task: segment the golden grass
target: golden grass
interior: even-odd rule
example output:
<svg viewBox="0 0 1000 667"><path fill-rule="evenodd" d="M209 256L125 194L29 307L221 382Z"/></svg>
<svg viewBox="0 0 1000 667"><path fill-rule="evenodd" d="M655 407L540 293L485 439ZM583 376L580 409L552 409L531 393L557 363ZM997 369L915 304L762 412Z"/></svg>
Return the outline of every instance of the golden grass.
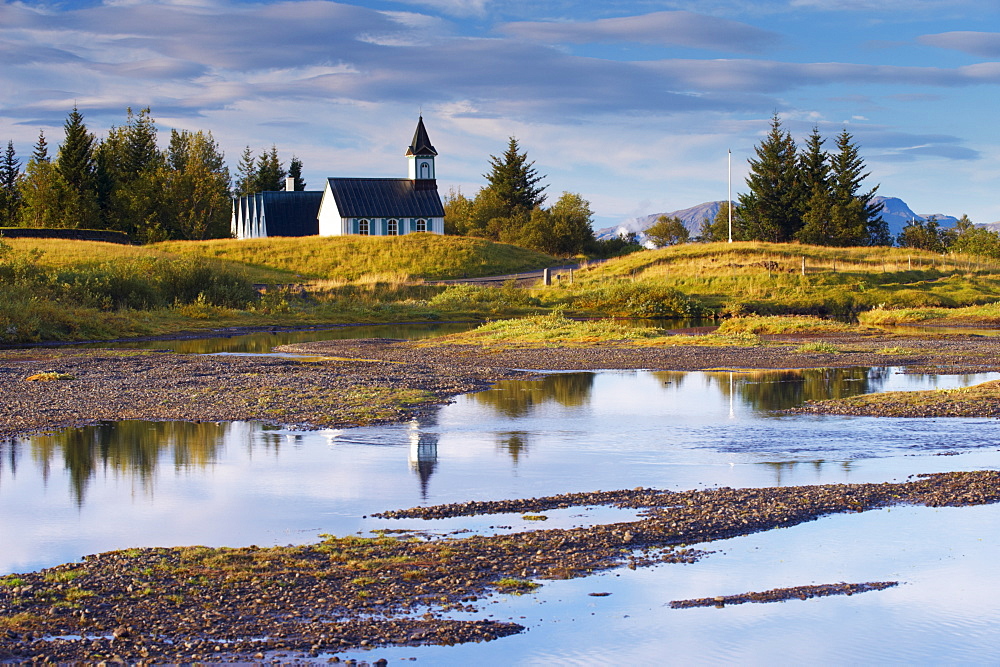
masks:
<svg viewBox="0 0 1000 667"><path fill-rule="evenodd" d="M920 323L949 324L995 324L1000 323L1000 301L988 304L955 308L909 308L895 309L877 308L859 314L859 321L866 324L877 325L890 325Z"/></svg>
<svg viewBox="0 0 1000 667"><path fill-rule="evenodd" d="M607 343L643 347L693 345L716 346L754 346L762 344L760 338L754 334L746 332L692 336L674 335L665 330L654 327L637 327L610 320L590 320L580 321L567 318L558 311L552 314L493 321L469 331L420 341L415 345L429 347L444 345L478 345L491 348L516 347L582 347Z"/></svg>
<svg viewBox="0 0 1000 667"><path fill-rule="evenodd" d="M538 269L556 264L558 260L547 255L515 246L475 238L429 234L410 234L396 237L368 237L360 236L277 238L239 240L173 241L156 244L152 248L173 253L229 260L253 267L284 272L290 281L318 279L349 282L378 280L403 281L417 279L437 280L505 274Z"/></svg>
<svg viewBox="0 0 1000 667"><path fill-rule="evenodd" d="M857 326L838 321L808 316L748 316L729 319L722 322L717 332L721 334L730 334L738 332L747 332L757 334L771 334L775 335L786 334L819 333L852 333L860 330Z"/></svg>

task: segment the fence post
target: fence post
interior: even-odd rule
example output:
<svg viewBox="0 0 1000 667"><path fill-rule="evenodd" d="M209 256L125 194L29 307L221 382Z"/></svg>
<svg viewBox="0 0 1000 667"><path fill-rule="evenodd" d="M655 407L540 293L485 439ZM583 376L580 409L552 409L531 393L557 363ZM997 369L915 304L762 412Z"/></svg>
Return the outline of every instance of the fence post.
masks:
<svg viewBox="0 0 1000 667"><path fill-rule="evenodd" d="M551 286L552 282L551 276L551 272L550 268L544 268L543 271L543 286Z"/></svg>
<svg viewBox="0 0 1000 667"><path fill-rule="evenodd" d="M806 261L805 256L801 256L801 273L804 277L806 274Z"/></svg>

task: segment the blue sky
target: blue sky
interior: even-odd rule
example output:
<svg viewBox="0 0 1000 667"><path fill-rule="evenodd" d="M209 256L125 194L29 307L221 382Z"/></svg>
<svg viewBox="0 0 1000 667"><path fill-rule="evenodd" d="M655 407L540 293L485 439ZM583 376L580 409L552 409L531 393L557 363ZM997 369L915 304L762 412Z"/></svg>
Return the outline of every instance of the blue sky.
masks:
<svg viewBox="0 0 1000 667"><path fill-rule="evenodd" d="M733 194L743 191L747 160L776 110L795 137L803 138L815 124L830 140L845 127L854 134L881 194L903 198L919 213L968 214L975 222L1000 222L1000 113L1000 4L995 0L636 0L619 2L455 0L241 2L237 0L91 0L45 3L0 1L0 140L12 139L24 158L42 128L53 145L61 140L63 119L75 102L98 136L123 120L125 107L151 106L160 128L211 129L233 168L244 145L259 151L276 144L283 159L299 155L312 188L327 176L406 176L404 153L420 110L438 152L438 185L472 194L482 185L489 155L503 152L508 136L515 135L548 182L551 201L563 191L578 192L592 202L598 228L635 216L683 208L726 197L727 149L733 149Z"/></svg>

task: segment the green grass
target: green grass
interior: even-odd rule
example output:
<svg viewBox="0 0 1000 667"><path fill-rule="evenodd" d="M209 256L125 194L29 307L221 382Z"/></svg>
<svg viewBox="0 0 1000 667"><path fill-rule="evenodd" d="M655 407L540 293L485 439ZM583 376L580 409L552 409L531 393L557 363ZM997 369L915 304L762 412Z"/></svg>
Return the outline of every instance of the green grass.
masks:
<svg viewBox="0 0 1000 667"><path fill-rule="evenodd" d="M839 332L837 323L812 320L759 320L746 315L859 316L864 324L896 324L926 321L1000 323L1000 264L897 248L830 248L789 244L742 243L690 244L636 253L576 271L572 284L566 279L550 287L427 285L424 280L509 273L554 264L554 258L512 246L471 238L418 234L399 237L317 237L165 243L143 246L49 239L15 239L0 241L0 343L105 339L221 327L510 318L561 310L574 316L648 318L736 318L716 335L697 338L665 337L653 344L651 336L613 325L560 331L536 322L519 333L513 323L475 334L483 339L534 341L537 345L555 341L645 340L645 344L760 345L759 334ZM252 283L306 283L306 294L271 289L259 296Z"/></svg>
<svg viewBox="0 0 1000 667"><path fill-rule="evenodd" d="M184 242L176 241L152 245L153 250L232 261L255 268L282 272L286 277L285 282L322 279L348 282L403 282L418 279L437 280L507 274L538 269L559 263L554 257L519 247L475 238L426 234L413 234L395 237L365 237L359 236L280 238Z"/></svg>
<svg viewBox="0 0 1000 667"><path fill-rule="evenodd" d="M429 347L444 345L479 345L492 348L517 347L557 347L587 346L613 342L619 344L637 346L677 346L686 345L747 347L761 345L762 341L756 334L744 331L693 336L672 335L668 331L654 327L638 327L610 320L575 320L565 317L560 310L550 314L511 319L492 321L470 331L420 341L417 345Z"/></svg>
<svg viewBox="0 0 1000 667"><path fill-rule="evenodd" d="M902 308L896 309L878 308L859 314L859 321L866 324L877 325L892 325L922 323L947 324L995 324L1000 323L1000 302L993 302L988 304L955 308Z"/></svg>
<svg viewBox="0 0 1000 667"><path fill-rule="evenodd" d="M689 244L629 255L576 272L575 284L565 290L567 300L591 288L617 283L643 284L673 289L712 312L725 316L749 314L796 314L849 316L875 308L934 307L951 308L1000 301L1000 263L964 256L943 256L923 251L898 248L832 248L816 246L743 242L739 243ZM806 271L802 272L803 257Z"/></svg>
<svg viewBox="0 0 1000 667"><path fill-rule="evenodd" d="M491 345L532 344L585 345L610 341L657 340L665 336L665 331L654 327L639 328L610 320L580 321L567 318L560 312L545 315L539 315L516 319L506 319L489 322L473 330L426 340L422 344L429 346L445 344L468 344Z"/></svg>
<svg viewBox="0 0 1000 667"><path fill-rule="evenodd" d="M718 334L730 334L740 332L745 332L757 334L771 334L775 335L786 334L817 333L843 333L856 332L858 327L842 322L807 316L748 316L725 320L719 325Z"/></svg>

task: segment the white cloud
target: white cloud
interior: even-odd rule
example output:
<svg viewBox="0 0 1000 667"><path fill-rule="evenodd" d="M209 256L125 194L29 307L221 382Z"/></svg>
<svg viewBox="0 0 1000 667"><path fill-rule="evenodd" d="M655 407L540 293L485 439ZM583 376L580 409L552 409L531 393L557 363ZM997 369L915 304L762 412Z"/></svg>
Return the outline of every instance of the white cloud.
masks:
<svg viewBox="0 0 1000 667"><path fill-rule="evenodd" d="M783 40L779 34L734 21L683 11L664 11L644 15L602 19L586 22L513 22L499 27L502 33L525 39L546 43L632 42L672 47L688 47L746 53L755 53L769 49Z"/></svg>
<svg viewBox="0 0 1000 667"><path fill-rule="evenodd" d="M924 44L941 48L956 50L985 58L1000 58L1000 33L994 32L959 31L949 32L922 36L917 40Z"/></svg>

